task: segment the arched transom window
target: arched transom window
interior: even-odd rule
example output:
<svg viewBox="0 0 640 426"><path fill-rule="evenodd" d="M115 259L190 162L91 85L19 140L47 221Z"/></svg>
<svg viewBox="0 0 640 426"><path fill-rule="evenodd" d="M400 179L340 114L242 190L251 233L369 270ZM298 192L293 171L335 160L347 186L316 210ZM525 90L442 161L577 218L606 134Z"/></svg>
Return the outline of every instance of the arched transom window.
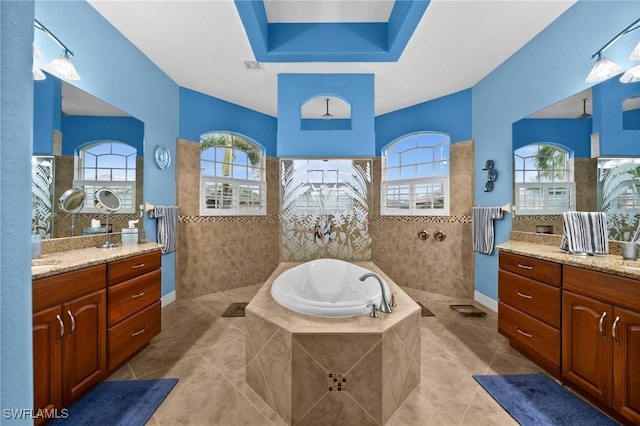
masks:
<svg viewBox="0 0 640 426"><path fill-rule="evenodd" d="M201 136L201 151L200 162L201 166L200 205L200 215L261 215L266 214L266 186L264 150L253 142L239 135L228 132L210 132Z"/></svg>
<svg viewBox="0 0 640 426"><path fill-rule="evenodd" d="M136 213L136 163L137 149L125 143L116 141L99 141L80 148L76 157L76 171L73 185L84 190L86 194L84 207L82 213L91 213L98 212L94 204L94 193L100 188L108 188L114 192L120 197L122 206L118 213Z"/></svg>
<svg viewBox="0 0 640 426"><path fill-rule="evenodd" d="M514 178L517 213L523 215L541 215L556 214L575 209L575 186L569 153L565 150L557 146L543 143L528 144L514 151Z"/></svg>
<svg viewBox="0 0 640 426"><path fill-rule="evenodd" d="M381 215L449 215L449 153L450 137L445 134L434 132L421 132L409 135L398 140L383 150L382 157L381 204Z"/></svg>

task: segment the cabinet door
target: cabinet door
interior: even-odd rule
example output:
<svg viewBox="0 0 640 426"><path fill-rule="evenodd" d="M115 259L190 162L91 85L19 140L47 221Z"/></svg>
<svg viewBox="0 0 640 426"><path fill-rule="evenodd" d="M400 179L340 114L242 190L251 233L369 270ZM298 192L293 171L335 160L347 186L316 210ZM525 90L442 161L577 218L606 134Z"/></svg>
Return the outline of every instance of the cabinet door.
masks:
<svg viewBox="0 0 640 426"><path fill-rule="evenodd" d="M65 333L63 347L63 365L62 374L63 404L68 405L88 389L102 380L106 377L106 290L101 290L85 296L80 297L62 305L62 314L65 320Z"/></svg>
<svg viewBox="0 0 640 426"><path fill-rule="evenodd" d="M563 377L597 399L608 405L612 403L612 348L610 331L612 322L612 307L598 300L563 290L562 359L562 373Z"/></svg>
<svg viewBox="0 0 640 426"><path fill-rule="evenodd" d="M56 306L33 314L33 355L34 377L34 410L50 410L62 407L61 378L61 364L63 329L60 306Z"/></svg>
<svg viewBox="0 0 640 426"><path fill-rule="evenodd" d="M616 307L614 311L615 331L612 326L613 343L614 359L614 409L634 424L640 424L640 313L627 310Z"/></svg>

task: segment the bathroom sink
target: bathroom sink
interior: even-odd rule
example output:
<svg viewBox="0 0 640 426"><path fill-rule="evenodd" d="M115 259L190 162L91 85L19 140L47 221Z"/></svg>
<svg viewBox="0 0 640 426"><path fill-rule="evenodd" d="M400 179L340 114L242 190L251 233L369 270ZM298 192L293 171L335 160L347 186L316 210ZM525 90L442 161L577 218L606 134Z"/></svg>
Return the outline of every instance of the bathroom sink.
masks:
<svg viewBox="0 0 640 426"><path fill-rule="evenodd" d="M31 265L35 267L40 266L44 266L57 265L62 263L63 262L59 259L49 259L40 258L36 259L32 259L31 263L33 264Z"/></svg>

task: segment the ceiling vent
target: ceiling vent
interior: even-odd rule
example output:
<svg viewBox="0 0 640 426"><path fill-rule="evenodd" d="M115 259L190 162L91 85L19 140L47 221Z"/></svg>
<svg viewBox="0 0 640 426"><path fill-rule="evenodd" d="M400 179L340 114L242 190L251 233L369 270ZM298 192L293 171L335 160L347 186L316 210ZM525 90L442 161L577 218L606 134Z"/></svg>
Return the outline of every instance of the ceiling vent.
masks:
<svg viewBox="0 0 640 426"><path fill-rule="evenodd" d="M253 60L243 60L244 66L245 66L245 70L252 71L263 70L263 67L261 63L257 61Z"/></svg>

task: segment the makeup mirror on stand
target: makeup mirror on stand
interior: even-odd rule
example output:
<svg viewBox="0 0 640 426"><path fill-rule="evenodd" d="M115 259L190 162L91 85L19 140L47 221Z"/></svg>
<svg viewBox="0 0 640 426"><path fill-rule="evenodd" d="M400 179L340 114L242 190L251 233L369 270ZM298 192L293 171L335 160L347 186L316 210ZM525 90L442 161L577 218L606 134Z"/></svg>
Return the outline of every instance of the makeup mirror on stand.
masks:
<svg viewBox="0 0 640 426"><path fill-rule="evenodd" d="M106 232L105 230L106 238L105 243L97 247L100 248L112 248L118 245L109 241L109 214L116 212L121 208L122 204L120 197L114 192L107 188L101 188L95 192L94 199L95 207L106 215Z"/></svg>
<svg viewBox="0 0 640 426"><path fill-rule="evenodd" d="M82 189L76 188L70 188L63 193L58 200L58 204L60 209L67 213L71 213L71 236L74 236L75 224L75 214L81 211L84 205L85 193Z"/></svg>

